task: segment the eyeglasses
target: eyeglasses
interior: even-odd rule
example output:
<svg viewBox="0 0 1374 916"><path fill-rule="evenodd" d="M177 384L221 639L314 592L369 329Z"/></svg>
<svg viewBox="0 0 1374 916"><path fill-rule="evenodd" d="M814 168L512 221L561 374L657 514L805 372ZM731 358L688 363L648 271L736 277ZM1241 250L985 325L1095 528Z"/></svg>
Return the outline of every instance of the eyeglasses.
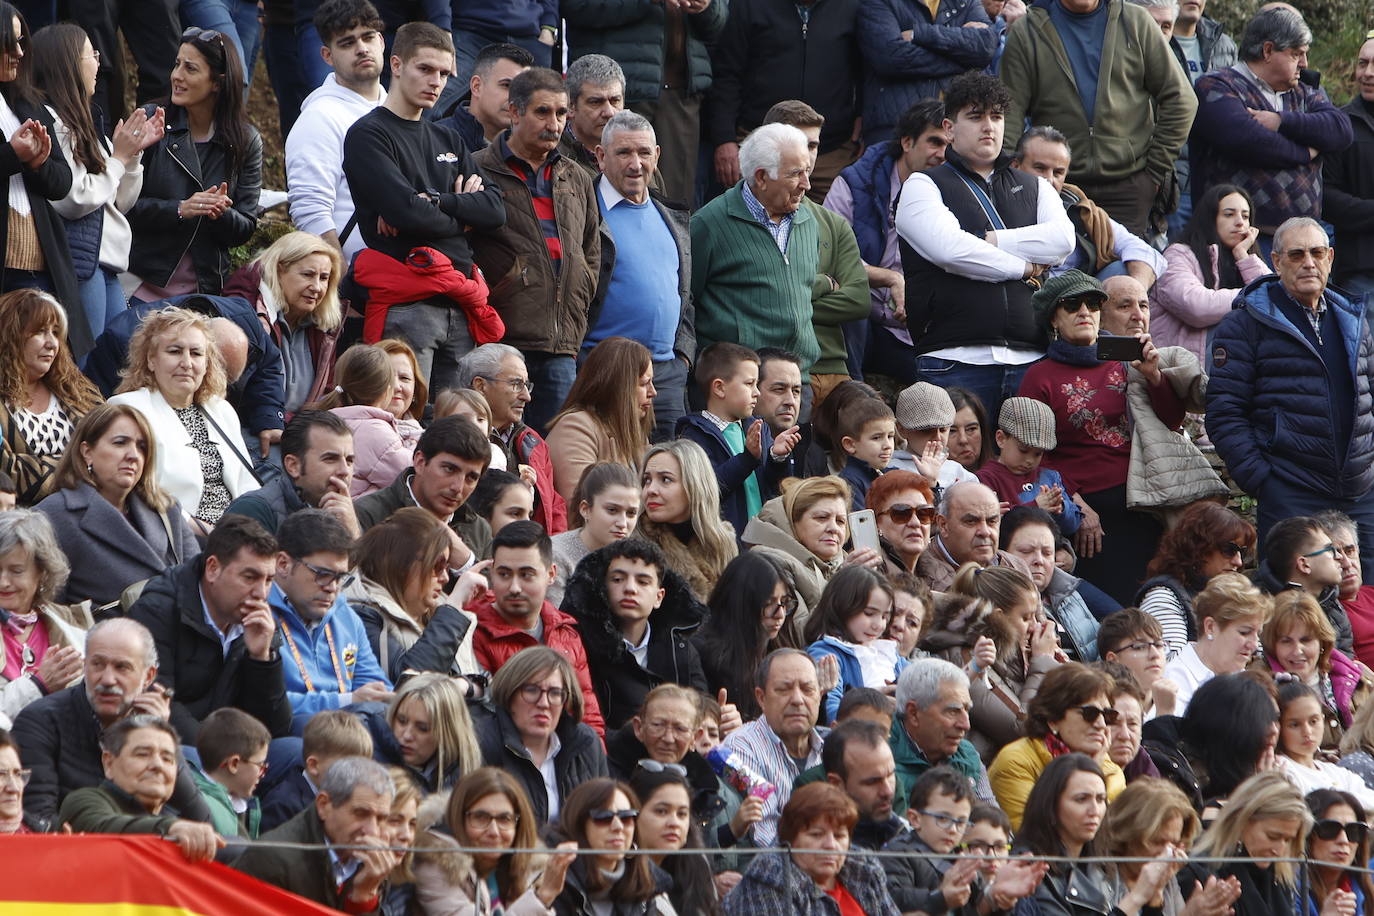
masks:
<svg viewBox="0 0 1374 916"><path fill-rule="evenodd" d="M1154 641L1141 641L1133 642L1122 646L1116 651L1121 652L1127 651L1136 652L1142 652L1152 649L1162 652L1167 651L1167 643L1161 640Z"/></svg>
<svg viewBox="0 0 1374 916"><path fill-rule="evenodd" d="M1323 841L1335 840L1342 831L1350 842L1358 844L1363 841L1369 830L1370 824L1363 822L1351 822L1345 823L1332 819L1324 819L1316 822L1312 829L1312 836Z"/></svg>
<svg viewBox="0 0 1374 916"><path fill-rule="evenodd" d="M960 851L975 855L1004 855L1009 853L1012 847L1012 843L1003 843L997 844L979 841L963 843L960 847Z"/></svg>
<svg viewBox="0 0 1374 916"><path fill-rule="evenodd" d="M1075 707L1085 722L1090 725L1096 723L1099 717L1103 719L1104 723L1109 726L1115 725L1120 717L1120 712L1111 707L1104 708L1088 705Z"/></svg>
<svg viewBox="0 0 1374 916"><path fill-rule="evenodd" d="M98 63L101 58L100 51L97 49L93 49L90 59L92 59Z"/></svg>
<svg viewBox="0 0 1374 916"><path fill-rule="evenodd" d="M524 392L532 394L534 387L534 383L530 380L512 377L497 377L477 376L487 381L504 383L514 393Z"/></svg>
<svg viewBox="0 0 1374 916"><path fill-rule="evenodd" d="M465 815L465 820L469 828L475 832L483 832L494 822L500 831L505 832L513 831L520 821L519 815L513 812L504 812L497 814L482 810L469 810Z"/></svg>
<svg viewBox="0 0 1374 916"><path fill-rule="evenodd" d="M255 761L245 758L241 758L242 762L254 767L259 771L259 778L269 770L269 762L265 759L262 761Z"/></svg>
<svg viewBox="0 0 1374 916"><path fill-rule="evenodd" d="M935 507L929 506L914 507L907 504L897 503L877 513L881 515L886 515L896 524L907 524L914 514L920 523L926 525L930 524L935 518L937 511Z"/></svg>
<svg viewBox="0 0 1374 916"><path fill-rule="evenodd" d="M1334 543L1328 543L1327 545L1315 551L1301 555L1305 558L1314 558L1329 553L1332 559L1339 559L1339 553Z"/></svg>
<svg viewBox="0 0 1374 916"><path fill-rule="evenodd" d="M765 605L763 609L764 616L769 618L778 617L785 617L796 611L799 605L798 599L791 595L787 595L775 602L771 598Z"/></svg>
<svg viewBox="0 0 1374 916"><path fill-rule="evenodd" d="M1310 248L1292 248L1284 250L1283 257L1291 264L1298 265L1304 263L1309 256L1315 261L1320 262L1324 260L1330 251L1329 246L1314 246Z"/></svg>
<svg viewBox="0 0 1374 916"><path fill-rule="evenodd" d="M919 814L933 819L938 827L945 830L957 829L962 832L970 822L969 817L957 817L944 813L925 810L920 810Z"/></svg>
<svg viewBox="0 0 1374 916"><path fill-rule="evenodd" d="M683 765L676 763L664 763L651 759L642 759L637 762L638 767L650 773L671 773L685 778L687 775L687 770Z"/></svg>
<svg viewBox="0 0 1374 916"><path fill-rule="evenodd" d="M19 786L21 789L29 783L33 771L27 767L22 769L6 770L0 770L0 785L5 784L13 784Z"/></svg>
<svg viewBox="0 0 1374 916"><path fill-rule="evenodd" d="M194 41L213 42L218 42L223 49L224 43L224 39L221 33L215 30L207 29L203 29L193 26L185 29L182 34L181 38L182 42Z"/></svg>
<svg viewBox="0 0 1374 916"><path fill-rule="evenodd" d="M524 684L518 690L518 694L523 700L532 705L537 705L541 699L546 696L550 704L554 706L562 706L568 695L568 691L562 687L544 687L534 684Z"/></svg>
<svg viewBox="0 0 1374 916"><path fill-rule="evenodd" d="M650 735L660 736L668 732L678 739L685 739L691 735L692 729L667 720L653 720L645 723L645 729Z"/></svg>
<svg viewBox="0 0 1374 916"><path fill-rule="evenodd" d="M623 824L631 824L636 821L639 814L638 809L624 809L620 810L602 809L593 809L588 816L593 822L599 825L607 825L618 818Z"/></svg>
<svg viewBox="0 0 1374 916"><path fill-rule="evenodd" d="M1098 312L1102 310L1104 299L1098 295L1086 294L1064 297L1056 300L1056 307L1071 313L1076 312L1086 304L1090 311Z"/></svg>
<svg viewBox="0 0 1374 916"><path fill-rule="evenodd" d="M348 588L355 581L356 576L349 571L338 571L316 566L303 560L296 560L297 564L304 567L313 574L317 586L321 588L327 588L334 584L341 590Z"/></svg>

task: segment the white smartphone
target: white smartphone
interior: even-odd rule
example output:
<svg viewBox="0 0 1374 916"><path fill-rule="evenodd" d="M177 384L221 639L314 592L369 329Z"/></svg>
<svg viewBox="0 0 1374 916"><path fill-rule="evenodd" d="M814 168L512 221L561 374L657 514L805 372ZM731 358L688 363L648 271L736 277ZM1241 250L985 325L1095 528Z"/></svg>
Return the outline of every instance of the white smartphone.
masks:
<svg viewBox="0 0 1374 916"><path fill-rule="evenodd" d="M881 548L875 513L870 508L848 514L853 550L859 550L865 548L870 548L881 553Z"/></svg>

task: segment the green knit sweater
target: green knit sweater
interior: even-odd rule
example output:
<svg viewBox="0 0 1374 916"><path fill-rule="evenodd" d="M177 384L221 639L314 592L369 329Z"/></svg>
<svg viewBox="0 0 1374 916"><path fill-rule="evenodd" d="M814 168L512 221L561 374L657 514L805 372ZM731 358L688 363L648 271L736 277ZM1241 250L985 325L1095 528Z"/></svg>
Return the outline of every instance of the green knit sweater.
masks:
<svg viewBox="0 0 1374 916"><path fill-rule="evenodd" d="M819 374L847 374L847 350L841 325L846 322L867 318L870 311L870 295L866 272L853 229L844 218L805 198L802 205L817 218L819 242L819 262L812 292L814 330L820 350L820 357L810 370ZM836 288L832 288L831 279L835 281Z"/></svg>
<svg viewBox="0 0 1374 916"><path fill-rule="evenodd" d="M818 220L805 205L794 214L784 258L768 230L756 221L742 198L742 181L704 206L692 218L690 229L692 248L692 290L696 311L696 329L699 350L717 341L735 342L754 349L769 345L790 350L801 358L804 379L821 354L813 325L812 291L818 274Z"/></svg>

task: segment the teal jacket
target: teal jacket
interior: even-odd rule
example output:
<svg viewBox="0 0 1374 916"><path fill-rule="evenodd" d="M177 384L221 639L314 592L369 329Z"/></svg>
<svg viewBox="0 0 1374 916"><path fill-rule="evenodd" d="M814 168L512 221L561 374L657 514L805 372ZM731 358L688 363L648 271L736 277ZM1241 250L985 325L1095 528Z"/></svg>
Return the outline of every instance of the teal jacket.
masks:
<svg viewBox="0 0 1374 916"><path fill-rule="evenodd" d="M889 738L889 744L893 753L898 779L898 792L893 804L894 811L905 811L910 789L921 775L933 766L907 733L899 716L895 716ZM976 797L980 800L991 800L992 794L987 779L986 771L979 755L972 743L965 738L951 757L942 762L968 777Z"/></svg>
<svg viewBox="0 0 1374 916"><path fill-rule="evenodd" d="M260 835L261 809L258 798L250 798L243 818L234 810L228 790L224 786L207 775L197 766L190 766L191 774L211 811L211 824L221 836L230 837L239 836L254 840Z"/></svg>
<svg viewBox="0 0 1374 916"><path fill-rule="evenodd" d="M813 288L817 279L819 259L819 224L810 207L802 206L793 215L785 257L769 232L752 215L742 196L743 181L705 205L692 218L690 228L692 251L692 293L696 308L697 346L702 349L717 341L731 341L756 350L764 346L777 346L799 355L805 380L821 353L814 326Z"/></svg>

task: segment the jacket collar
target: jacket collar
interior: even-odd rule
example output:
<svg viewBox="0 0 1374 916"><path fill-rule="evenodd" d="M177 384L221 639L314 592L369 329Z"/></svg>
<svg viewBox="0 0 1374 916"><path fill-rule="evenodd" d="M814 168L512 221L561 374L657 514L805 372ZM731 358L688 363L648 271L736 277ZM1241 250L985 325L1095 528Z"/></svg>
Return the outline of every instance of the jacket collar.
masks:
<svg viewBox="0 0 1374 916"><path fill-rule="evenodd" d="M112 798L122 811L128 814L157 817L167 815L171 810L165 802L156 814L150 813L143 804L131 794L121 788L111 780L107 778L101 782L100 789Z"/></svg>
<svg viewBox="0 0 1374 916"><path fill-rule="evenodd" d="M81 513L79 524L84 534L93 539L125 554L141 563L160 560L167 553L166 535L160 520L153 521L157 513L142 500L136 492L130 493L126 501L127 519L89 483L81 481L76 487L63 491L67 508L74 513ZM150 536L162 542L161 549L143 539ZM136 538L129 538L130 527L140 536Z"/></svg>
<svg viewBox="0 0 1374 916"><path fill-rule="evenodd" d="M724 204L727 215L753 224L763 228L754 217L743 197L743 187L746 179L742 179L731 188L727 190L723 196L725 200ZM803 204L791 215L793 228L804 223L810 222L815 218L805 204L807 198L803 197Z"/></svg>
<svg viewBox="0 0 1374 916"><path fill-rule="evenodd" d="M494 598L487 596L482 599L468 605L467 609L476 613L480 625L492 639L502 639L521 634L526 634L526 631L509 624L496 608ZM546 598L540 612L540 621L544 629L544 640L547 645L550 631L564 627L568 627L576 631L576 624L572 617L559 611Z"/></svg>
<svg viewBox="0 0 1374 916"><path fill-rule="evenodd" d="M583 558L569 577L562 606L577 622L588 651L614 659L622 659L627 651L610 605L605 582L609 562L601 549ZM694 596L686 582L676 571L665 567L661 581L665 594L661 605L652 612L649 619L651 643L657 643L679 632L692 632L700 626L708 614L706 607Z"/></svg>

